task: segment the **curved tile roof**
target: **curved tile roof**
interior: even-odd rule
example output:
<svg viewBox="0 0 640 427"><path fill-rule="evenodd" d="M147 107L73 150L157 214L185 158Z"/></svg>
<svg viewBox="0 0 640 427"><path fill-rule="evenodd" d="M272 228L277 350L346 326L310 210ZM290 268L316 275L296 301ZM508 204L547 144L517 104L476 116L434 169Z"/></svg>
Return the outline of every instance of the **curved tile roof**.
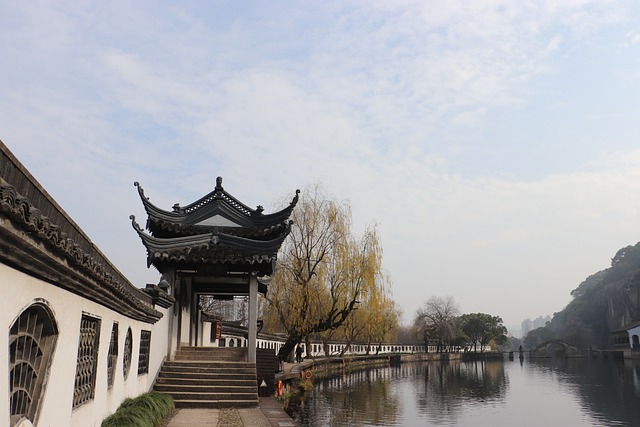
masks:
<svg viewBox="0 0 640 427"><path fill-rule="evenodd" d="M131 215L132 225L138 234L147 250L148 258L148 266L154 265L159 271L164 263L201 264L238 264L260 266L259 270L266 274L272 274L272 263L276 260L278 250L290 231L290 222L282 234L272 240L256 240L228 234L221 232L211 232L195 235L160 238L145 233L135 221L135 217Z"/></svg>
<svg viewBox="0 0 640 427"><path fill-rule="evenodd" d="M156 206L145 196L143 188L138 182L134 182L148 217L146 226L153 234L167 235L171 234L190 235L201 233L205 230L224 229L227 234L242 235L260 239L269 238L284 231L287 221L298 201L299 195L299 189L289 205L280 211L265 215L261 206L254 210L245 205L222 188L222 178L218 177L215 189L211 192L198 200L184 207L177 204L173 206L173 211L166 211Z"/></svg>

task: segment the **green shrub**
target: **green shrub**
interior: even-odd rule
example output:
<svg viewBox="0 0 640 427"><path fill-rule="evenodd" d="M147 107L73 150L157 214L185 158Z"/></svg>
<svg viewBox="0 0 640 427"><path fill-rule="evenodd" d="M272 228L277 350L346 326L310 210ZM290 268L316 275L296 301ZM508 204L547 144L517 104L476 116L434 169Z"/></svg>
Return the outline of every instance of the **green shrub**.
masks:
<svg viewBox="0 0 640 427"><path fill-rule="evenodd" d="M172 397L162 393L154 392L150 392L141 395L135 398L129 398L125 399L115 413L109 416L103 420L101 427L156 427L174 410L174 403Z"/></svg>

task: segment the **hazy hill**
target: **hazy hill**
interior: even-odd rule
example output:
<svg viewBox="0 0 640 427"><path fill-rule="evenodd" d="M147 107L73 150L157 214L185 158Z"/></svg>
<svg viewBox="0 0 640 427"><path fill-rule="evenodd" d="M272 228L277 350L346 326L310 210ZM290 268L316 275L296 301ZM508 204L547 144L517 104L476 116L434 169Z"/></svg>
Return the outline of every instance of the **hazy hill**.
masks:
<svg viewBox="0 0 640 427"><path fill-rule="evenodd" d="M565 309L555 314L545 331L538 331L539 335L561 339L583 348L594 346L601 348L611 348L611 331L620 328L633 319L640 318L639 302L640 292L640 242L633 246L628 246L619 250L612 259L611 266L590 276L571 292L573 299Z"/></svg>

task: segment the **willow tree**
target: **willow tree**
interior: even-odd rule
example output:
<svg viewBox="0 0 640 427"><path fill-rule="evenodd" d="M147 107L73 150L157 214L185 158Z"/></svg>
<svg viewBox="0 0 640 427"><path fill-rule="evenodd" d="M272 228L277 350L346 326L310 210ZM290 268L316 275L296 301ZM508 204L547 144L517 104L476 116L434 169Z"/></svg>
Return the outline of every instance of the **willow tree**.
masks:
<svg viewBox="0 0 640 427"><path fill-rule="evenodd" d="M376 228L367 228L361 237L356 237L352 230L351 211L348 202L339 202L327 194L320 185L316 184L306 189L291 216L293 223L290 235L281 248L278 258L278 264L266 298L270 306L265 315L275 318L287 335L287 340L280 350L280 355L287 356L302 339L308 343L310 335L336 329L342 325L357 307L361 299L378 291L377 286L380 274L382 253Z"/></svg>
<svg viewBox="0 0 640 427"><path fill-rule="evenodd" d="M346 346L343 351L347 350L352 342L366 342L367 354L376 350L376 344L392 341L392 334L397 335L398 321L400 314L398 309L391 296L391 289L390 280L386 277L381 276L376 284L376 291L363 295L359 309L352 313L340 329L342 333L341 337L345 342Z"/></svg>
<svg viewBox="0 0 640 427"><path fill-rule="evenodd" d="M391 295L391 282L388 276L381 274L371 277L375 280L374 289L371 285L368 289L373 289L373 292L367 292L362 294L356 309L351 313L339 328L323 332L315 336L321 339L326 356L328 355L329 341L338 340L345 344L341 348L339 355L341 356L350 349L353 342L366 343L367 355L373 348L375 352L376 344L393 341L393 336L397 337L398 323L400 313Z"/></svg>
<svg viewBox="0 0 640 427"><path fill-rule="evenodd" d="M399 320L401 313L394 300L388 295L383 294L381 298L377 298L369 304L367 310L368 314L364 332L364 339L367 344L367 354L374 350L377 353L379 346L375 346L375 342L379 344L386 342L397 341L398 336Z"/></svg>

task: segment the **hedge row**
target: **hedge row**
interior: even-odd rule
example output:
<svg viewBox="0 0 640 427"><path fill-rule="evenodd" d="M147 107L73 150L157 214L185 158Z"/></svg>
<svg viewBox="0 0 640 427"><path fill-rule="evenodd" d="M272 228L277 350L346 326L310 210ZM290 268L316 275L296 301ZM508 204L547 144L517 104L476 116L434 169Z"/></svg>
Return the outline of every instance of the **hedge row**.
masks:
<svg viewBox="0 0 640 427"><path fill-rule="evenodd" d="M166 394L155 392L150 392L141 395L135 398L129 398L125 399L115 413L109 416L103 420L101 427L158 427L173 410L175 406L172 397Z"/></svg>

